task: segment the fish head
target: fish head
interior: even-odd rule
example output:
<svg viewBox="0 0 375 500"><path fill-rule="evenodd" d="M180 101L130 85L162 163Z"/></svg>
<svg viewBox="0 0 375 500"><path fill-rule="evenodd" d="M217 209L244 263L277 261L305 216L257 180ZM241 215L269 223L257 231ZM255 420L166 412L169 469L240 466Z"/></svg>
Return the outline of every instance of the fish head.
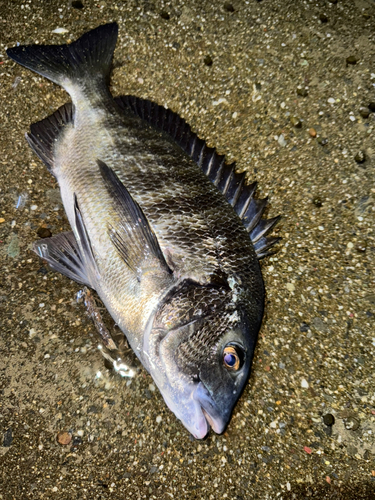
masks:
<svg viewBox="0 0 375 500"><path fill-rule="evenodd" d="M263 312L263 302L257 304L256 311L240 301L233 304L232 295L225 289L218 287L200 287L190 284L165 302L154 319L146 347L148 360L147 367L168 406L195 437L201 439L205 437L211 428L219 434L224 431L228 423L233 409L249 377L254 350Z"/></svg>

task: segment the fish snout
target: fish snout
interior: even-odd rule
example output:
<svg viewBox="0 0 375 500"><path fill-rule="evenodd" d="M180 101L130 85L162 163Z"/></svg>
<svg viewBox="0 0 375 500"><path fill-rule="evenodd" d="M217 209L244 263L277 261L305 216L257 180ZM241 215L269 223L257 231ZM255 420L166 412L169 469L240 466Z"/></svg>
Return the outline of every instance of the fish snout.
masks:
<svg viewBox="0 0 375 500"><path fill-rule="evenodd" d="M199 403L206 421L207 421L208 431L210 425L215 433L220 434L224 431L226 427L230 417L230 413L226 410L221 410L215 402L207 389L202 382L199 382L194 395L194 399Z"/></svg>

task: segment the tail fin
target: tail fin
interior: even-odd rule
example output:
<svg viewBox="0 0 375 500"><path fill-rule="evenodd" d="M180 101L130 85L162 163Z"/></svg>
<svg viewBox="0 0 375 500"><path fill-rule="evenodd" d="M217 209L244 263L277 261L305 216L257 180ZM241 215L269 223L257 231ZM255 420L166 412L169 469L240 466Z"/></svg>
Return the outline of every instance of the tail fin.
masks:
<svg viewBox="0 0 375 500"><path fill-rule="evenodd" d="M19 64L40 74L65 88L72 82L88 79L108 78L113 54L117 40L118 30L118 23L110 23L98 27L86 33L73 43L61 45L35 45L14 47L7 50L7 55Z"/></svg>

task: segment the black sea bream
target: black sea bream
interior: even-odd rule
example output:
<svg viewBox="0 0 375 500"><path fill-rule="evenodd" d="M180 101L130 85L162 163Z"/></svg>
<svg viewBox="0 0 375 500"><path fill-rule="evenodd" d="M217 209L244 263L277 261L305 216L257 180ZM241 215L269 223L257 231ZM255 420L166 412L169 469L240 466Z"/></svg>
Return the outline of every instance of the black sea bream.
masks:
<svg viewBox="0 0 375 500"><path fill-rule="evenodd" d="M58 181L64 206L72 231L36 242L33 249L53 267L70 278L95 290L144 366L151 375L169 407L195 437L204 438L211 426L218 434L224 430L249 374L264 307L264 286L258 261L278 238L266 238L267 233L278 219L261 219L267 200L254 200L255 185L244 185L244 174L239 174L192 132L187 124L174 113L153 103L130 96L113 98L107 85L118 30L117 23L97 27L69 45L51 46L21 46L8 49L8 57L59 84L70 94L72 102L63 106L51 116L33 125L25 138Z"/></svg>

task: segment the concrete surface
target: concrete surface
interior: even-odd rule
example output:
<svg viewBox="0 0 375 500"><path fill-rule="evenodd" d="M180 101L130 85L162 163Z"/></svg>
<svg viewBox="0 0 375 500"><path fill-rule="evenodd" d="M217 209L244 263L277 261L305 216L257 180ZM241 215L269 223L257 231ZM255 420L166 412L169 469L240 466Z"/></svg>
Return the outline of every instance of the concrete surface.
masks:
<svg viewBox="0 0 375 500"><path fill-rule="evenodd" d="M375 345L374 234L375 197L374 142L375 115L367 107L375 101L375 3L370 0L292 0L172 1L152 0L72 2L60 0L45 2L0 1L0 269L0 499L231 499L375 499L375 394L373 367ZM283 237L278 253L262 263L267 292L267 307L251 377L224 435L211 435L204 441L195 441L167 408L148 374L140 367L135 378L128 381L106 368L98 350L94 328L75 298L80 286L48 270L29 248L43 228L55 234L68 228L54 179L29 148L23 136L30 124L48 115L69 99L62 89L7 59L5 49L19 43L63 43L102 23L116 20L121 27L112 76L112 92L149 98L180 113L200 135L258 182L259 196L269 195L269 215L284 215L277 232ZM66 446L57 442L58 432L72 439Z"/></svg>

